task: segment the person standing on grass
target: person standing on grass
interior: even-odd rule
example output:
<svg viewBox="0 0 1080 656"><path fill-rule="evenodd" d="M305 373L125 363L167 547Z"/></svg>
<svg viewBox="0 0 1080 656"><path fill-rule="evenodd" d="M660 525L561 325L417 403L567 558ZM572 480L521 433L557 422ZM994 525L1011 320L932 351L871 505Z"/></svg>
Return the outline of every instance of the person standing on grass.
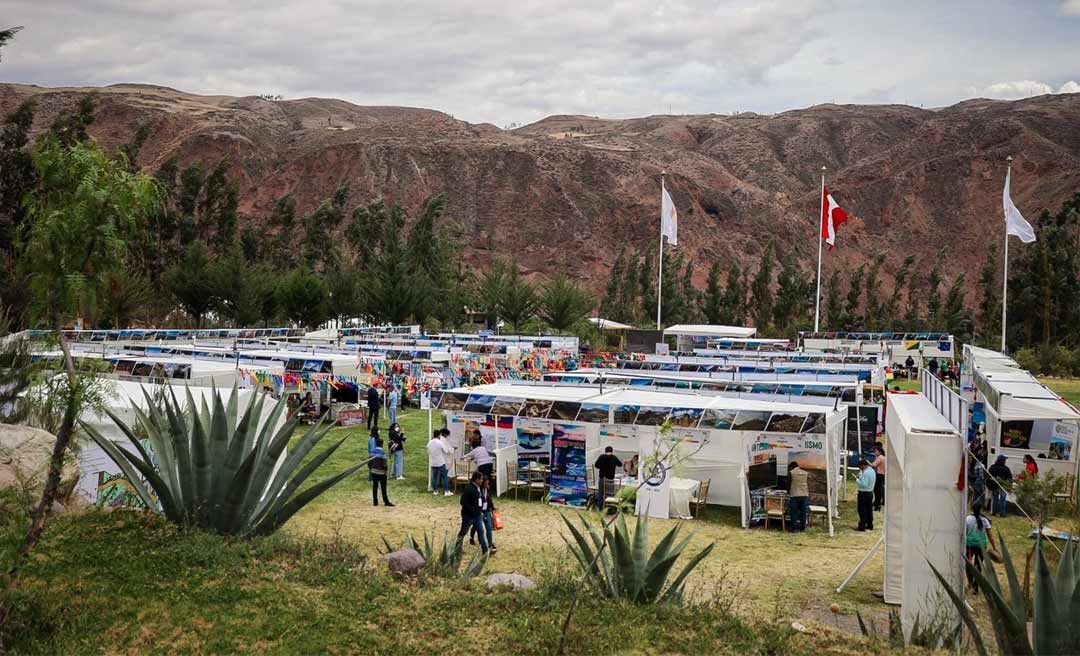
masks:
<svg viewBox="0 0 1080 656"><path fill-rule="evenodd" d="M886 459L883 446L878 442L874 447L876 454L873 464L875 472L874 504L873 508L875 512L881 510L885 503L885 489Z"/></svg>
<svg viewBox="0 0 1080 656"><path fill-rule="evenodd" d="M406 437L398 423L396 421L391 424L388 436L391 455L393 456L392 471L392 476L397 480L404 480L403 470L405 454L404 449Z"/></svg>
<svg viewBox="0 0 1080 656"><path fill-rule="evenodd" d="M607 446L602 455L598 457L594 463L593 467L598 470L598 489L602 497L609 495L609 490L613 496L614 492L615 473L617 468L623 464L614 453L613 447ZM605 483L610 486L606 488Z"/></svg>
<svg viewBox="0 0 1080 656"><path fill-rule="evenodd" d="M429 465L431 477L430 485L434 495L438 495L440 486L443 488L445 495L450 496L450 487L447 466L447 456L452 450L441 435L441 431L435 431L427 445Z"/></svg>
<svg viewBox="0 0 1080 656"><path fill-rule="evenodd" d="M869 461L863 457L859 464L860 472L856 478L857 490L857 503L859 519L857 531L873 531L873 503L876 474Z"/></svg>
<svg viewBox="0 0 1080 656"><path fill-rule="evenodd" d="M800 467L797 461L793 461L788 464L789 492L789 510L793 532L802 532L806 529L809 517L808 480L808 472Z"/></svg>
<svg viewBox="0 0 1080 656"><path fill-rule="evenodd" d="M368 451L370 456L376 447L376 443L379 438L378 431L376 430L372 430L369 436L368 445Z"/></svg>
<svg viewBox="0 0 1080 656"><path fill-rule="evenodd" d="M492 478L494 465L493 458L487 448L478 440L472 443L473 448L464 457L477 463L477 470L487 478Z"/></svg>
<svg viewBox="0 0 1080 656"><path fill-rule="evenodd" d="M372 458L369 463L370 478L372 482L372 486L373 506L379 506L378 493L380 489L383 501L386 507L394 507L394 504L389 501L387 494L387 461L385 449L383 447L382 439L377 436L373 438L375 444L370 454Z"/></svg>
<svg viewBox="0 0 1080 656"><path fill-rule="evenodd" d="M991 494L991 514L1002 517L1007 516L1007 487L1013 479L1012 473L1006 463L1007 457L999 454L996 460L989 470L990 477L987 482L987 486Z"/></svg>
<svg viewBox="0 0 1080 656"><path fill-rule="evenodd" d="M396 424L398 420L397 414L398 414L399 399L400 395L397 385L391 385L387 400L388 417L391 424Z"/></svg>
<svg viewBox="0 0 1080 656"><path fill-rule="evenodd" d="M481 488L483 476L479 471L474 471L470 478L470 483L465 489L461 497L461 525L456 542L459 548L470 529L475 529L479 540L481 549L484 554L488 554L488 545L482 518L483 514L483 502Z"/></svg>
<svg viewBox="0 0 1080 656"><path fill-rule="evenodd" d="M1035 459L1029 454L1023 454L1023 461L1025 469L1019 476L1020 479L1034 478L1038 477L1039 469Z"/></svg>
<svg viewBox="0 0 1080 656"><path fill-rule="evenodd" d="M382 405L382 401L380 393L375 385L370 385L367 390L367 404L368 408L367 427L370 430L378 430L379 413Z"/></svg>
<svg viewBox="0 0 1080 656"><path fill-rule="evenodd" d="M970 564L981 571L981 567L985 556L985 552L988 545L996 548L990 529L992 523L980 513L982 513L981 504L973 504L972 513L968 515L965 521L966 547L966 557ZM973 572L967 571L968 582L972 589L976 589L976 579Z"/></svg>
<svg viewBox="0 0 1080 656"><path fill-rule="evenodd" d="M487 541L491 554L495 554L497 550L493 540L494 522L494 513L496 509L491 494L491 479L486 477L482 479L480 490L482 503L481 522L486 532ZM474 539L477 533L475 526L470 530L469 545L475 545Z"/></svg>

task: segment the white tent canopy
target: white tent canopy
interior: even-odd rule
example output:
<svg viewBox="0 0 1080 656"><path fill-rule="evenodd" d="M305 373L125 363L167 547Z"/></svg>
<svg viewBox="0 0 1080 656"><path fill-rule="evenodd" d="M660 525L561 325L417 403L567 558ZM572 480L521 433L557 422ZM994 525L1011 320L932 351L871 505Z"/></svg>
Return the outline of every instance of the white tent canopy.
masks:
<svg viewBox="0 0 1080 656"><path fill-rule="evenodd" d="M715 338L749 338L756 335L756 328L750 327L715 325L702 325L680 324L664 329L664 336L677 336Z"/></svg>
<svg viewBox="0 0 1080 656"><path fill-rule="evenodd" d="M609 330L613 331L634 329L634 326L608 319L596 317L588 317L587 321L591 323L601 330Z"/></svg>
<svg viewBox="0 0 1080 656"><path fill-rule="evenodd" d="M929 566L933 564L957 590L963 590L964 493L957 488L956 479L961 467L963 444L958 432L922 394L889 393L886 420L887 451L884 598L887 603L901 604L902 625L908 640L917 618L925 627L943 609L953 614L952 604L942 603L944 592Z"/></svg>

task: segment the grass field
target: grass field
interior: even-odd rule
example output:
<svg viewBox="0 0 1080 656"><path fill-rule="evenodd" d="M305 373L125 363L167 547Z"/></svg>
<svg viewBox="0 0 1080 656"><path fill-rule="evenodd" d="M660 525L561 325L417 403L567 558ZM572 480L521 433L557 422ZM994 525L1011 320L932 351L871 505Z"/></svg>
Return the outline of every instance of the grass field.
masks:
<svg viewBox="0 0 1080 656"><path fill-rule="evenodd" d="M15 653L193 653L245 651L403 653L552 652L578 571L565 549L560 511L535 500L499 499L508 527L495 535L500 552L488 562L486 572L521 572L541 582L540 590L526 595L487 591L457 582L399 583L388 578L374 560L384 537L395 544L407 533L453 534L459 525L458 497L433 496L427 489L427 412L410 411L401 420L408 436L405 481L390 481L389 494L396 508L373 507L366 473L351 477L299 513L277 536L248 542L174 529L151 517L122 512L62 516L55 522L27 572L27 583L16 598L13 643ZM842 594L833 591L876 542L879 534L855 532L854 496L849 490L832 538L820 523L802 535L739 527L738 509L710 508L683 527L692 532L691 553L714 541L716 548L690 580L688 608L643 609L587 598L573 624L571 653L671 651L685 653L847 653L879 650L831 628L856 632L855 610L884 629L888 608L873 594L882 588L883 555L880 551ZM326 477L367 455L365 431L333 430L350 438L317 475ZM1026 554L1031 544L1024 519L1012 517L994 522L1016 554ZM651 538L655 542L675 522L652 520ZM814 627L810 634L795 634L788 628L794 619ZM8 547L19 534L9 526L0 535ZM842 605L839 617L828 611L833 601Z"/></svg>

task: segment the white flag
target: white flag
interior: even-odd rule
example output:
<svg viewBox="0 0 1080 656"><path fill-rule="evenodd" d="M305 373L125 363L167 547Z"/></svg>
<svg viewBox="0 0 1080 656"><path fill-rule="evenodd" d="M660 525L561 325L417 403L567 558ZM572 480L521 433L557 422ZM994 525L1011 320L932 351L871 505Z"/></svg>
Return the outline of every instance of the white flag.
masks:
<svg viewBox="0 0 1080 656"><path fill-rule="evenodd" d="M662 182L662 200L661 223L661 235L667 237L669 245L677 245L677 209Z"/></svg>
<svg viewBox="0 0 1080 656"><path fill-rule="evenodd" d="M1036 241L1036 237L1032 227L1024 218L1016 207L1011 199L1010 192L1010 183L1011 171L1009 171L1006 178L1003 196L1004 213L1007 224L1007 235L1013 235L1019 237L1022 242L1029 243Z"/></svg>

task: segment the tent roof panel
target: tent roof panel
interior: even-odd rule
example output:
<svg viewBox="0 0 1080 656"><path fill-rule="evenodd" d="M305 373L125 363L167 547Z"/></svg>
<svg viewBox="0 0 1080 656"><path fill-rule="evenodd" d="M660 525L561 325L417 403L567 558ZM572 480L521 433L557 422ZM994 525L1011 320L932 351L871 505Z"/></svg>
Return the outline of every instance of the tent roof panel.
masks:
<svg viewBox="0 0 1080 656"><path fill-rule="evenodd" d="M756 328L736 326L679 324L669 327L664 330L664 335L676 335L702 337L715 337L719 338L730 337L753 337L756 333Z"/></svg>
<svg viewBox="0 0 1080 656"><path fill-rule="evenodd" d="M938 432L955 433L956 429L949 422L923 394L891 393L887 395L887 402L897 418L908 433L918 432L919 433Z"/></svg>

